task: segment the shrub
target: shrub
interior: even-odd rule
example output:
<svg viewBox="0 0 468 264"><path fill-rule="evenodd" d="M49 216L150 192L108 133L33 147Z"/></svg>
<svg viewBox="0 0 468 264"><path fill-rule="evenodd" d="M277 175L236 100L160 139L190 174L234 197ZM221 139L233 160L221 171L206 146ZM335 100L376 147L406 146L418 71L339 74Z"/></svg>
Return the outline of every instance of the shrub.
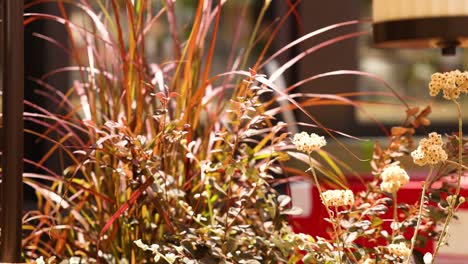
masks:
<svg viewBox="0 0 468 264"><path fill-rule="evenodd" d="M398 127L393 128L388 146L375 145L371 164L375 177L363 192L352 194L345 186L346 180L337 163L346 167L345 162L337 160L321 149L326 143L323 137L301 133L291 137L288 127L298 124L279 121L282 112L298 109L309 117L312 125L334 140L336 132L324 127L317 118L306 112L304 107L321 96L299 102L295 98L308 95L292 91L305 80L284 89L273 81L307 53L303 53L268 76L264 75L264 65L294 45L328 30L358 23L354 21L334 25L308 34L268 57L271 43L285 18L295 12L295 4L278 23L262 32L260 26L271 1L265 1L243 53L236 59L226 60L226 72L216 73L212 66L224 2L198 1L186 39L182 40L174 1L97 1L97 8L84 1L58 1L61 16L26 13L26 24L45 19L64 24L69 34L70 51L51 38L39 36L61 47L73 58L74 66L56 70L35 81L51 93L47 97L58 104L54 113L32 104L38 112L25 114L26 119L46 127L46 132L27 131L55 145L41 161L33 163L44 173L26 173L25 182L36 189L39 209L25 215L25 256L30 260L44 255L52 262L59 260L117 263L298 263L389 263L408 261L414 247L424 244L424 236L437 237L436 226L445 221L436 250L444 243L446 229L462 199L459 195L462 159L461 136L452 135L444 146L438 136L438 149L447 151L445 161L438 167L432 166L419 202L414 204L397 203L397 191L409 180L399 161L413 149L413 136L417 128L428 125L429 109L407 108L407 119ZM275 186L298 178L279 178L289 173L312 180L318 188L328 213L329 236L324 238L294 233L288 223L288 215L300 214L300 209L291 207L291 198L276 191ZM173 56L158 64L149 62L145 48L145 36L164 15L167 20ZM64 93L47 86L47 76L72 70L79 75L70 91ZM57 174L42 164L53 152L66 156L67 168ZM90 24L79 25L69 19L65 6L81 10ZM336 71L312 77L308 80L339 74L353 74L377 77L355 71ZM329 94L327 100L359 106L345 97ZM325 46L366 33L356 32L330 40ZM310 166L306 173L296 168L290 156ZM415 155L419 162L425 158L425 148L418 148ZM459 182L454 185L448 176L456 168ZM436 190L433 184L442 179L445 183ZM27 8L45 2L38 0L31 3ZM251 56L254 48L259 50L256 56ZM318 153L323 159L314 157Z"/></svg>

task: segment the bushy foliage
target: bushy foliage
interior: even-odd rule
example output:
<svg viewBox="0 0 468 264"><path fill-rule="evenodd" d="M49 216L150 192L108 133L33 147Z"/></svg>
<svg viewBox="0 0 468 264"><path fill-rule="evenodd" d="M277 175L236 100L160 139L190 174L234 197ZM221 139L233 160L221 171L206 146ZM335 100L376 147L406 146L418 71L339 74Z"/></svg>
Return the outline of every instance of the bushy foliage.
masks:
<svg viewBox="0 0 468 264"><path fill-rule="evenodd" d="M146 263L337 263L391 263L408 261L414 247L423 246L428 237L445 241L446 227L438 235L436 227L445 221L447 225L462 200L459 196L461 171L461 141L453 134L447 143L438 147L447 151L446 160L432 168L422 192L422 199L414 204L398 203L397 192L408 180L408 174L381 176L389 167L395 166L414 149L413 138L416 129L430 124L427 117L431 109L407 108L407 118L400 126L392 129L389 144L383 147L376 142L371 163L374 179L366 184L365 190L354 194L344 189L347 181L337 163L346 167L345 162L336 160L324 150L326 138L305 132L292 136L288 127L298 125L280 121L281 112L298 109L328 138L335 139L335 131L325 128L317 118L306 112L303 107L321 99L320 95L294 93L294 89L306 81L282 89L273 81L306 54L301 55L268 76L262 74L267 63L292 46L321 32L313 32L266 58L272 40L286 17L296 11L292 4L288 14L272 27L259 33L259 26L271 1L264 1L246 47L231 51L242 55L226 63L226 73L217 73L212 66L222 9L226 2L198 1L191 26L187 32L178 29L175 1L97 1L96 7L82 1L57 1L62 17L45 14L27 14L26 24L45 19L64 24L70 35L70 55L76 66L55 71L35 81L50 92L49 99L59 103L54 113L31 104L38 112L25 114L27 120L47 127L46 133L29 132L53 143L54 147L35 165L45 173L26 173L25 182L36 189L39 199L37 211L28 212L24 221L26 258L48 257L51 263L63 260L67 262ZM291 207L291 198L277 191L275 186L295 179L315 181L327 212L328 237L318 237L294 233L288 223L288 215L300 214L300 208ZM150 63L145 50L145 38L152 27L164 14L167 19L172 55L160 63ZM65 94L46 85L47 76L73 69L80 73L71 90ZM66 156L66 169L58 174L42 165L53 152ZM87 17L89 24L79 25L69 19L65 6L79 10ZM327 95L326 100L354 105L349 99L335 95ZM311 77L310 80L337 74L363 74L355 71L338 71ZM330 41L327 45L363 34L358 32ZM458 185L449 177L454 170L459 172ZM326 30L358 23L347 22L327 28ZM310 166L306 172L296 168L297 164ZM256 56L250 56L255 46L260 50ZM44 2L39 0L29 4L33 6ZM299 177L280 179L289 174ZM74 42L81 38L82 48ZM58 45L53 39L42 37L48 41ZM399 167L393 173L400 173L404 169ZM334 188L344 190L321 191Z"/></svg>

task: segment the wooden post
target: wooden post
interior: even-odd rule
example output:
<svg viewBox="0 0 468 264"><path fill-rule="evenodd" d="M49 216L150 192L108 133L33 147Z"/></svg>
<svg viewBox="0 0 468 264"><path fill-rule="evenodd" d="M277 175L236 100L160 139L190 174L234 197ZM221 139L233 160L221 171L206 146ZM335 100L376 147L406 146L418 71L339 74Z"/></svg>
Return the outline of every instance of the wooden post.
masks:
<svg viewBox="0 0 468 264"><path fill-rule="evenodd" d="M2 165L1 202L0 225L1 229L0 242L0 262L7 263L21 263L22 216L22 200L23 195L22 188L23 160L23 121L24 75L24 59L23 0L2 0L2 29L3 37L2 50L3 54L2 59L2 85L3 95L2 100L3 112L2 158Z"/></svg>

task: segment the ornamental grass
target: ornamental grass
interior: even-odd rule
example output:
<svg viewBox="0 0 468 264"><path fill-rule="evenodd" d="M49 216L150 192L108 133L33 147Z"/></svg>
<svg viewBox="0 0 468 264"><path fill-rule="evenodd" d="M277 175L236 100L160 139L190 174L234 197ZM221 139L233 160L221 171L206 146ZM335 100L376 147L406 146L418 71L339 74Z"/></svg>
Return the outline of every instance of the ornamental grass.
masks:
<svg viewBox="0 0 468 264"><path fill-rule="evenodd" d="M249 7L249 1L240 4L235 1L195 1L195 10L187 24L181 25L182 14L176 1L58 0L35 0L25 6L25 25L44 20L63 25L69 37L67 46L42 33L36 35L70 56L70 65L33 79L39 87L37 91L56 106L52 111L26 101L35 111L25 113L25 120L44 127L44 132L26 131L53 145L40 161L28 161L40 171L25 173L25 183L35 189L38 198L37 209L24 215L24 258L39 263L380 263L409 263L412 254L430 240L438 241L435 253L424 258L426 263L435 261L439 249L446 242L447 230L460 203L460 180L463 169L464 141L461 128L457 133L438 138L437 148L447 154L436 162L419 163L428 156L424 147L418 149L418 165L430 165L430 172L422 188L421 200L413 204L397 202L398 191L408 180L400 161L415 149L413 136L416 130L429 125L428 116L431 110L410 105L377 76L355 70L339 70L318 74L285 87L278 85L277 80L296 63L309 54L333 44L368 34L360 31L327 40L302 52L272 72L267 71L267 65L294 46L329 31L366 22L351 20L308 33L278 50L273 49L272 44L286 19L296 15L298 2L285 1L289 6L288 12L265 28L261 27L272 1L263 1L252 28L248 28L246 45L241 47L236 34L229 53L219 53L217 46L225 6L237 4L243 10ZM320 117L310 114L306 108L328 104L345 104L358 108L363 102L353 100L352 95L324 95L300 92L295 89L307 82L338 75L354 75L377 80L376 85L384 85L406 110L407 118L389 132L387 144L375 143L372 157L359 157L348 149L340 138L360 139L323 126ZM302 209L291 206L291 198L279 189L296 180L312 181L318 189L328 215L323 216L329 223L326 238L293 232L288 216L300 214ZM346 175L353 174L348 163L370 162L374 178L365 183L365 190L353 193L347 187ZM159 59L149 56L150 33L159 22L166 27L169 52ZM48 77L73 72L76 78L70 88L48 86ZM349 160L339 160L327 152L326 139L336 143L349 154ZM59 15L27 12L32 7L52 3L59 8ZM44 164L54 153L62 157L63 170L53 171ZM308 118L307 124L286 120L285 112L300 111ZM85 17L86 23L77 23L69 18L71 8ZM453 90L466 86L456 79L448 97L458 106ZM431 94L449 89L446 85L438 89L441 77L431 83ZM313 128L317 134L289 132L294 125L305 131ZM223 57L222 68L214 60ZM310 167L305 172L297 164Z"/></svg>

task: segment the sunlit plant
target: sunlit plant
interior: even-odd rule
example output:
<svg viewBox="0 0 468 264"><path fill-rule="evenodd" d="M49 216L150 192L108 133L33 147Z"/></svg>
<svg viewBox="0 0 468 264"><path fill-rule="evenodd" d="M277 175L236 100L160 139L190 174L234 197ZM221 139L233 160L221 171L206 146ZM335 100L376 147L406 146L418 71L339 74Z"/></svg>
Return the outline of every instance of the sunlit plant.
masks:
<svg viewBox="0 0 468 264"><path fill-rule="evenodd" d="M421 234L437 237L436 226L445 221L437 250L443 243L447 227L460 202L461 146L457 149L459 156L454 160L454 145L446 146L438 135L436 145L441 162L438 172L430 173L423 189L420 202L412 205L397 202L397 193L410 179L398 160L413 149L415 129L428 125L429 109L411 108L398 94L392 94L406 106L407 119L400 126L392 129L388 146L382 147L376 143L371 163L375 179L367 184L365 191L354 193L346 188L346 178L339 166L349 167L326 152L325 136L348 150L335 136L348 136L324 127L319 119L306 111L305 106L321 105L321 101L360 106L348 98L353 95L320 95L295 92L296 88L309 81L341 74L360 75L384 82L372 74L346 70L319 74L283 88L274 82L305 56L329 45L369 33L364 31L351 33L331 39L308 49L267 75L266 65L290 48L327 31L362 22L358 21L343 22L307 34L277 51L271 51L271 45L279 29L288 17L296 14L297 2L284 1L291 7L286 14L267 28L261 28L271 1L264 1L248 36L246 46L236 46L240 35L235 35L233 48L229 55L223 54L223 70L214 66L220 24L224 8L237 1L195 1L195 10L190 24L180 26L177 1L123 0L72 1L60 0L35 0L26 6L25 25L43 19L63 24L69 35L69 45L64 45L45 35L35 35L63 49L69 55L73 65L54 71L34 80L47 92L46 97L57 104L56 113L28 102L37 112L25 114L26 120L46 127L46 132L26 131L54 144L40 161L29 161L42 172L26 173L25 182L37 191L39 210L28 212L24 218L24 239L25 257L40 263L62 261L74 262L129 263L364 263L391 263L409 261L414 248L424 244ZM288 216L302 213L300 209L293 207L289 196L279 193L275 187L297 179L310 179L318 188L330 225L328 238L294 233L288 222ZM160 22L168 29L169 51L161 61L152 63L147 53L148 33ZM77 74L72 88L64 93L47 85L47 77L69 71ZM449 174L448 163L458 168L458 182L454 196L446 197L453 187L448 183L439 189L431 188L432 184ZM53 1L60 8L60 16L27 12L29 7ZM310 124L281 121L283 112L301 110L310 120ZM54 153L64 156L65 169L58 173L43 164ZM289 128L298 125L317 128L324 136L304 132L292 135ZM87 23L78 23L68 17L70 7L83 14ZM429 156L422 142L414 155L420 164ZM297 168L298 161L310 166L307 172ZM447 92L449 99L456 99L456 89ZM450 141L461 144L461 127L459 136ZM240 9L247 10L250 1L244 1ZM351 162L361 162L350 151ZM466 84L457 79L457 88ZM428 158L432 168L437 163Z"/></svg>
<svg viewBox="0 0 468 264"><path fill-rule="evenodd" d="M295 247L281 239L292 232L287 223L287 215L300 213L299 208L291 208L290 198L277 192L273 186L279 180L275 177L293 169L283 165L288 158L287 149L291 147L288 128L295 125L279 121L282 112L298 109L313 119L287 90L276 85L275 81L304 54L267 76L262 74L267 63L302 41L332 29L359 23L355 21L343 23L310 33L271 55L270 46L279 29L287 17L295 13L296 2L280 21L264 29L260 28L271 1L265 1L249 34L247 46L234 46L222 70L213 67L219 30L225 5L234 5L233 1L197 1L190 26L177 24L177 4L172 1L96 1L48 1L36 0L26 6L25 25L41 19L63 24L69 35L68 47L41 33L36 36L52 43L69 55L73 65L56 70L33 80L50 93L43 93L58 106L53 112L29 103L37 112L25 114L27 120L45 127L46 132L26 131L54 145L41 161L30 161L42 172L26 173L25 182L36 190L38 197L38 210L26 213L24 227L26 231L24 242L26 258L55 256L59 260L71 257L110 263L128 261L132 263L151 262L211 261L276 263L280 261L287 262ZM158 23L163 23L169 29L170 51L160 63L151 63L147 53L147 36ZM46 84L50 76L70 71L76 73L72 88L65 93ZM55 172L44 166L44 162L54 153L65 156L66 168L61 172ZM61 15L28 13L28 9L45 2L52 2L58 6ZM326 168L327 163L316 167L336 183L343 184L344 174ZM327 45L367 33L359 32L343 38L332 39ZM81 21L71 20L68 9L82 14ZM344 97L334 96L334 100L349 101ZM240 8L246 9L250 6L247 0ZM333 133L316 123L332 137ZM278 105L277 100L288 103ZM333 159L327 161L335 166Z"/></svg>

